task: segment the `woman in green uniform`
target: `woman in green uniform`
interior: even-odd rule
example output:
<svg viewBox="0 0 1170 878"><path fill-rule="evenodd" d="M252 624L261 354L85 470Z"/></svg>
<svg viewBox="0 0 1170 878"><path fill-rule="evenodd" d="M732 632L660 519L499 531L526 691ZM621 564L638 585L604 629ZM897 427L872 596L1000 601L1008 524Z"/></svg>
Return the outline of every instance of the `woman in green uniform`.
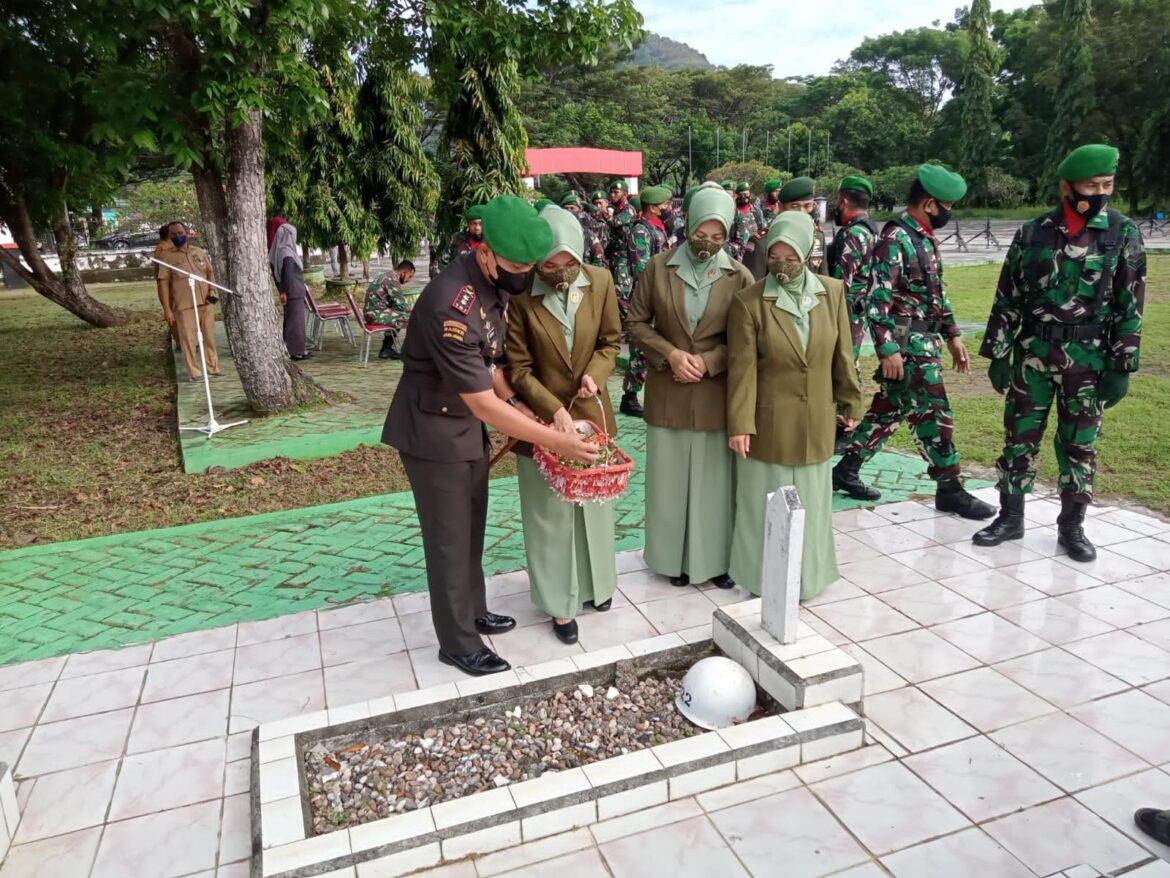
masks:
<svg viewBox="0 0 1170 878"><path fill-rule="evenodd" d="M781 486L795 486L805 510L800 599L812 598L839 577L832 528L831 464L838 406L848 429L853 429L861 410L860 391L853 362L851 330L841 281L813 274L805 264L815 240L815 225L807 213L787 211L774 218L767 237L768 276L735 295L728 318L729 375L728 400L729 447L736 455L736 513L730 570L732 576L754 594L761 593L766 497Z"/></svg>
<svg viewBox="0 0 1170 878"><path fill-rule="evenodd" d="M539 417L561 432L573 432L575 420L592 420L612 436L617 428L607 386L620 346L621 327L614 282L607 270L583 264L583 229L571 212L549 205L540 214L552 230L554 244L542 261L538 262L529 290L511 300L506 345L511 381L519 396ZM609 610L616 585L613 502L578 504L563 500L548 486L532 458L531 445L517 448L517 466L523 531L533 603L552 616L554 634L567 644L578 640L577 615L583 603L592 603L597 610Z"/></svg>
<svg viewBox="0 0 1170 878"><path fill-rule="evenodd" d="M711 580L724 589L735 585L727 574L731 539L734 461L726 446L727 310L735 294L752 282L749 272L723 252L735 210L731 196L717 188L701 188L692 196L687 216L687 243L653 256L640 276L627 319L628 331L639 349L645 352L649 366L645 397L646 453L644 558L649 568L679 587Z"/></svg>

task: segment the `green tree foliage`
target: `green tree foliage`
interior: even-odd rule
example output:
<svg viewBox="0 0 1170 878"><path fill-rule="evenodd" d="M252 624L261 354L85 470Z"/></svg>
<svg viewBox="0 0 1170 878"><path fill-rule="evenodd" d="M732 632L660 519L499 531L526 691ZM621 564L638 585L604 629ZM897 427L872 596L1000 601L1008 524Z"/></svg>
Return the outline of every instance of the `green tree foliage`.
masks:
<svg viewBox="0 0 1170 878"><path fill-rule="evenodd" d="M968 49L963 71L960 111L961 156L959 167L968 180L974 202L985 202L988 197L987 182L988 172L995 158L995 132L992 110L993 81L999 67L999 55L989 33L991 15L990 0L973 0L967 20Z"/></svg>
<svg viewBox="0 0 1170 878"><path fill-rule="evenodd" d="M200 221L198 201L191 174L182 173L162 179L147 179L124 186L118 193L119 199L125 202L120 209L118 228L157 227L176 220L184 221L199 227Z"/></svg>
<svg viewBox="0 0 1170 878"><path fill-rule="evenodd" d="M758 195L763 193L765 182L774 179L780 179L784 181L791 179L792 175L775 168L756 161L728 163L713 169L706 174L706 179L722 183L725 180L731 179L738 183L746 181L751 185L753 193Z"/></svg>
<svg viewBox="0 0 1170 878"><path fill-rule="evenodd" d="M1056 63L1057 78L1054 96L1055 116L1048 133L1046 154L1047 160L1043 177L1045 194L1053 192L1057 181L1056 167L1070 148L1087 141L1088 124L1096 103L1095 97L1093 57L1090 41L1092 27L1091 0L1064 0L1059 26L1059 52Z"/></svg>

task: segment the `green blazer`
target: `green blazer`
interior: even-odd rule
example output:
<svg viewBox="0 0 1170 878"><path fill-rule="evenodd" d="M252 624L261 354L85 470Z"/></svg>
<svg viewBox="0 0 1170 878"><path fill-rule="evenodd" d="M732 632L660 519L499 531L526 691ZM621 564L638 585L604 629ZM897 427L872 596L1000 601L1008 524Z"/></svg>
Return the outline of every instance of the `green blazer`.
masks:
<svg viewBox="0 0 1170 878"><path fill-rule="evenodd" d="M613 371L620 346L621 326L614 283L610 271L589 265L582 265L582 272L589 282L574 319L574 340L572 352L568 350L563 327L543 304L542 297L532 297L530 283L528 291L509 299L506 349L511 381L518 394L543 421L551 422L556 411L564 406L575 419L587 419L601 426L602 418L596 399L580 399L575 397L584 375L589 374L598 386L598 397L605 408L605 427L610 435L616 434L616 422L606 383Z"/></svg>
<svg viewBox="0 0 1170 878"><path fill-rule="evenodd" d="M684 284L674 269L665 263L675 252L671 248L651 258L638 280L627 316L627 329L635 345L645 354L648 366L644 407L644 422L653 426L705 431L724 430L726 415L726 374L728 350L726 331L727 312L734 294L752 282L751 274L736 260L711 287L706 308L693 333L689 329L685 311ZM675 348L702 356L707 368L705 376L697 383L683 384L676 381L666 359Z"/></svg>
<svg viewBox="0 0 1170 878"><path fill-rule="evenodd" d="M749 458L792 467L826 462L833 454L837 409L840 405L846 416L856 419L861 417L861 396L853 356L848 311L841 281L818 275L825 288L817 305L809 311L810 334L807 352L803 349L792 317L762 297L764 279L735 294L728 314L728 435L752 435Z"/></svg>

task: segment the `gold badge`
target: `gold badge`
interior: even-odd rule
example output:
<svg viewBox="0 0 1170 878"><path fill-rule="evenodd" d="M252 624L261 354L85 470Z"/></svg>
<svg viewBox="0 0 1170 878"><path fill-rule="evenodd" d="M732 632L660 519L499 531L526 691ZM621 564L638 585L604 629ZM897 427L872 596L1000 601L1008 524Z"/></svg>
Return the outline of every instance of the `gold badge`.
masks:
<svg viewBox="0 0 1170 878"><path fill-rule="evenodd" d="M466 324L455 320L445 320L442 325L443 337L445 339L460 342L464 341L465 335L468 328Z"/></svg>
<svg viewBox="0 0 1170 878"><path fill-rule="evenodd" d="M579 290L573 289L570 293L569 298L570 302L575 305L581 301L582 296Z"/></svg>
<svg viewBox="0 0 1170 878"><path fill-rule="evenodd" d="M479 313L481 320L486 320L487 316L486 311L481 305Z"/></svg>

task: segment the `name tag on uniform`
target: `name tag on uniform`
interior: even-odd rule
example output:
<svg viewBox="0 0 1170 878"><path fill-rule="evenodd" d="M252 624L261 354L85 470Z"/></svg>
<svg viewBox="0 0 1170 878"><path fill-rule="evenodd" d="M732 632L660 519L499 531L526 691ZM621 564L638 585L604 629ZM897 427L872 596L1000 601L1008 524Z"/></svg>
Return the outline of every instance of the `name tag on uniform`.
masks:
<svg viewBox="0 0 1170 878"><path fill-rule="evenodd" d="M444 320L442 326L443 334L443 338L460 342L464 340L467 329L467 325L461 322L453 320Z"/></svg>

